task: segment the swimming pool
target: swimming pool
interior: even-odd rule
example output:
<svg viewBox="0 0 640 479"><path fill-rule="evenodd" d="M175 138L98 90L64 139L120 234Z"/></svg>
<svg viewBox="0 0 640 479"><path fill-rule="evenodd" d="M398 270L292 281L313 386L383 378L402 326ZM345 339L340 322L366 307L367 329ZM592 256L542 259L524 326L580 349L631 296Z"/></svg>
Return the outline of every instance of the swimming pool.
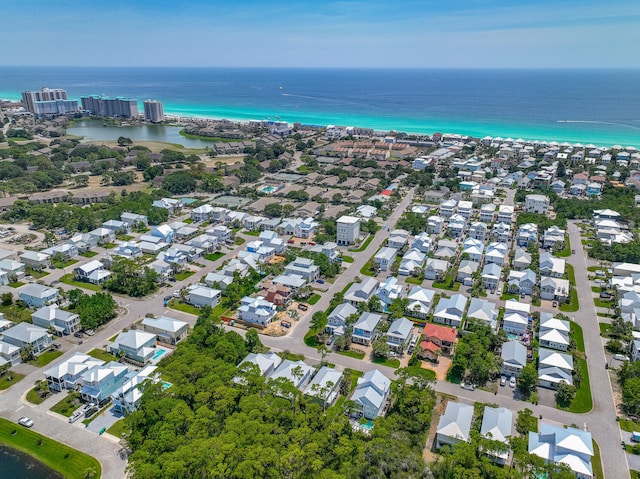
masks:
<svg viewBox="0 0 640 479"><path fill-rule="evenodd" d="M264 193L273 193L275 190L276 192L276 187L270 186L264 186L260 191Z"/></svg>
<svg viewBox="0 0 640 479"><path fill-rule="evenodd" d="M162 389L166 389L165 390L171 387L172 385L171 383L167 382L163 382L162 385Z"/></svg>
<svg viewBox="0 0 640 479"><path fill-rule="evenodd" d="M157 349L152 358L152 360L156 360L166 352L164 349Z"/></svg>

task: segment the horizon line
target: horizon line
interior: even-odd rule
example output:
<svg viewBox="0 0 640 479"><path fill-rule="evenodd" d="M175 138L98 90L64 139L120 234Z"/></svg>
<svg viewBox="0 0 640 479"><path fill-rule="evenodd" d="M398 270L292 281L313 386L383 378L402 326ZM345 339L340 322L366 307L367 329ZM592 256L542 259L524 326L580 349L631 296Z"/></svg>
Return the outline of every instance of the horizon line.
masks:
<svg viewBox="0 0 640 479"><path fill-rule="evenodd" d="M579 70L597 70L601 71L614 70L640 70L640 66L557 66L523 66L519 67L497 66L354 66L256 66L241 66L219 65L215 66L163 65L130 66L114 65L0 65L0 68L104 68L127 69L156 69L160 68L183 69L248 69L275 70L417 70L484 70L521 71L544 70L558 71Z"/></svg>

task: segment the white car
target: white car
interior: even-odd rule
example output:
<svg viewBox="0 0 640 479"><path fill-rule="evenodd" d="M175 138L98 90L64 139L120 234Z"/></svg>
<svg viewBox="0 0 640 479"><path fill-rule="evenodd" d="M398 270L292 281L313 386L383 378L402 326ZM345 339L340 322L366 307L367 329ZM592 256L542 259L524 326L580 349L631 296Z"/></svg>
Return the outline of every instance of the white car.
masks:
<svg viewBox="0 0 640 479"><path fill-rule="evenodd" d="M69 417L68 421L69 423L73 423L85 415L80 411L76 411Z"/></svg>
<svg viewBox="0 0 640 479"><path fill-rule="evenodd" d="M509 385L511 388L515 388L516 386L516 380L515 376L511 376L509 383Z"/></svg>
<svg viewBox="0 0 640 479"><path fill-rule="evenodd" d="M500 379L500 386L505 386L506 384L506 380L507 380L506 376L502 375Z"/></svg>
<svg viewBox="0 0 640 479"><path fill-rule="evenodd" d="M461 388L466 389L471 391L475 390L475 385L471 383L464 382L460 384Z"/></svg>
<svg viewBox="0 0 640 479"><path fill-rule="evenodd" d="M26 417L21 417L18 421L19 424L25 427L30 428L33 426L34 422L30 418Z"/></svg>

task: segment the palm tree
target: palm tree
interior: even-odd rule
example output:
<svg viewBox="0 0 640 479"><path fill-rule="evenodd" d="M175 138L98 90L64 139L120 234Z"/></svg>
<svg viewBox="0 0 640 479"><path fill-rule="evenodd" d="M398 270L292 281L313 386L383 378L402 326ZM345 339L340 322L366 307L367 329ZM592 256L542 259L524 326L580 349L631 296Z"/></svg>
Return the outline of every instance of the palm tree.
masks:
<svg viewBox="0 0 640 479"><path fill-rule="evenodd" d="M85 479L92 479L97 475L97 471L94 467L90 467L86 469L85 470L83 477Z"/></svg>

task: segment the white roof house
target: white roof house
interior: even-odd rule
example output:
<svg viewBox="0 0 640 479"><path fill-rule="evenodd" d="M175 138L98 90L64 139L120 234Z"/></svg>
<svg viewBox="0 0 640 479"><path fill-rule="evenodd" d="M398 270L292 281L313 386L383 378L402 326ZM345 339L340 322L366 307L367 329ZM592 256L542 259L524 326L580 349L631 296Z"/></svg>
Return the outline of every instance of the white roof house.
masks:
<svg viewBox="0 0 640 479"><path fill-rule="evenodd" d="M565 382L570 385L573 384L572 372L573 370L573 358L571 355L544 348L539 348L538 378L540 386L555 389L558 387L561 382Z"/></svg>
<svg viewBox="0 0 640 479"><path fill-rule="evenodd" d="M542 347L565 351L567 350L570 344L570 339L569 335L570 331L570 323L567 321L555 318L549 313L542 312L540 315L539 342Z"/></svg>
<svg viewBox="0 0 640 479"><path fill-rule="evenodd" d="M168 344L175 344L186 336L188 332L188 323L172 318L164 316L161 316L157 318L151 318L147 317L142 320L142 325L145 331L156 334L158 340Z"/></svg>
<svg viewBox="0 0 640 479"><path fill-rule="evenodd" d="M469 440L470 429L474 410L473 406L467 404L449 401L447 405L445 412L440 418L436 432L436 448L440 448L445 445L453 445L463 441L465 442Z"/></svg>
<svg viewBox="0 0 640 479"><path fill-rule="evenodd" d="M248 363L253 364L257 366L262 376L268 377L275 371L282 361L282 360L278 354L274 352L268 352L266 353L250 353L242 360L238 366L239 369L242 369L242 365Z"/></svg>
<svg viewBox="0 0 640 479"><path fill-rule="evenodd" d="M302 361L293 361L285 359L270 376L270 379L273 380L281 378L289 380L297 388L301 390L303 389L310 379L315 369Z"/></svg>
<svg viewBox="0 0 640 479"><path fill-rule="evenodd" d="M457 327L461 327L462 320L467 304L467 298L461 294L455 294L448 298L441 298L436 307L433 318L434 322L440 323Z"/></svg>
<svg viewBox="0 0 640 479"><path fill-rule="evenodd" d="M493 303L487 300L479 298L472 298L469 307L467 314L467 319L480 321L495 330L497 329L498 307Z"/></svg>
<svg viewBox="0 0 640 479"><path fill-rule="evenodd" d="M33 347L34 354L39 354L48 348L52 341L52 338L46 329L24 322L22 322L2 332L4 342L22 348L29 346Z"/></svg>
<svg viewBox="0 0 640 479"><path fill-rule="evenodd" d="M389 347L395 350L400 350L407 346L414 326L413 322L403 317L401 317L393 321L387 332L387 343Z"/></svg>
<svg viewBox="0 0 640 479"><path fill-rule="evenodd" d="M313 378L304 391L305 394L319 399L323 403L330 405L334 402L339 393L339 389L343 374L342 372L324 365Z"/></svg>
<svg viewBox="0 0 640 479"><path fill-rule="evenodd" d="M390 392L391 381L379 371L375 369L365 373L362 377L358 379L358 384L351 398L357 404L362 408L362 412L365 418L373 419L379 416L383 410Z"/></svg>
<svg viewBox="0 0 640 479"><path fill-rule="evenodd" d="M145 363L151 359L155 352L156 336L155 334L139 330L128 330L120 333L110 347L111 352L115 354L123 353L128 358L141 363Z"/></svg>
<svg viewBox="0 0 640 479"><path fill-rule="evenodd" d="M546 462L566 465L580 479L594 478L591 459L594 455L592 436L590 432L571 427L563 427L541 422L538 433L529 432L528 443L528 452L543 458Z"/></svg>
<svg viewBox="0 0 640 479"><path fill-rule="evenodd" d="M393 276L389 276L383 283L381 283L375 294L380 300L383 306L383 309L385 309L396 299L400 298L403 294L404 286L400 283L399 283L397 278Z"/></svg>
<svg viewBox="0 0 640 479"><path fill-rule="evenodd" d="M334 308L328 315L328 321L326 329L330 334L337 335L344 335L347 318L354 314L358 313L357 308L348 303L342 303Z"/></svg>
<svg viewBox="0 0 640 479"><path fill-rule="evenodd" d="M268 326L275 317L277 312L276 305L262 298L254 298L247 296L241 299L241 306L238 308L239 318L243 321L262 326Z"/></svg>
<svg viewBox="0 0 640 479"><path fill-rule="evenodd" d="M515 340L505 342L502 346L501 356L503 364L502 366L501 373L508 376L518 376L523 368L526 364L527 354L527 349L523 344Z"/></svg>
<svg viewBox="0 0 640 479"><path fill-rule="evenodd" d="M433 290L427 289L420 286L414 286L408 294L407 298L409 301L406 312L409 316L421 318L426 318L433 304L433 300L435 293Z"/></svg>
<svg viewBox="0 0 640 479"><path fill-rule="evenodd" d="M503 407L493 408L485 405L482 424L480 433L484 437L492 440L501 442L508 446L509 437L512 436L513 415L512 411ZM490 451L489 454L495 462L501 464L505 463L509 456L508 449L504 451Z"/></svg>
<svg viewBox="0 0 640 479"><path fill-rule="evenodd" d="M103 365L104 361L100 360L79 352L75 352L70 358L61 363L46 370L44 375L50 390L61 391L65 389L75 389L82 374L95 366Z"/></svg>
<svg viewBox="0 0 640 479"><path fill-rule="evenodd" d="M362 302L365 302L374 295L378 287L378 283L376 279L369 277L364 279L361 283L353 283L344 296L344 300L355 306Z"/></svg>

